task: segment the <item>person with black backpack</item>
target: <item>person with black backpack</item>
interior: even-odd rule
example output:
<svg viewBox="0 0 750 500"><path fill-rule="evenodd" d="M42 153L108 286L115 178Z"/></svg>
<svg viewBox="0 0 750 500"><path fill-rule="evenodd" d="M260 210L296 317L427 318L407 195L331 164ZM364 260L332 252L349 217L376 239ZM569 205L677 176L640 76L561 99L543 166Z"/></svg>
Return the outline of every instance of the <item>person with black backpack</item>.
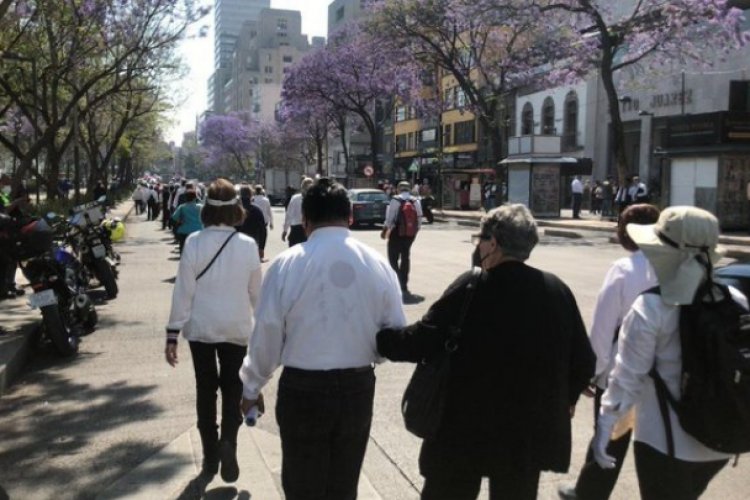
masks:
<svg viewBox="0 0 750 500"><path fill-rule="evenodd" d="M721 258L718 250L719 224L715 216L699 207L686 206L665 208L654 225L627 224L626 232L646 256L656 273L659 286L640 294L625 318L620 333L616 363L603 397L592 449L595 460L602 468L614 468L616 460L606 452L616 421L635 406L634 454L641 496L644 500L697 499L732 456L750 450L750 340L748 321L747 300L738 290L712 282L712 266Z"/></svg>
<svg viewBox="0 0 750 500"><path fill-rule="evenodd" d="M407 286L410 267L410 253L411 247L421 226L421 220L423 215L420 201L410 194L411 185L405 181L400 181L397 186L398 194L392 198L387 210L383 229L381 233L381 239L388 239L387 249L390 265L397 273L404 299L409 300L412 296Z"/></svg>

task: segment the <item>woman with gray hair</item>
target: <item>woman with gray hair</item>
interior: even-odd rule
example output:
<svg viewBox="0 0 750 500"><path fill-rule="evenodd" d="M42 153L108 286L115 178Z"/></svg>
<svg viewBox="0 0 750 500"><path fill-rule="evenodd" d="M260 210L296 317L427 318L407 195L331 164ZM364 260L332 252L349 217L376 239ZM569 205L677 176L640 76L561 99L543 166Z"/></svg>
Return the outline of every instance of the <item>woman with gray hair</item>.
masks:
<svg viewBox="0 0 750 500"><path fill-rule="evenodd" d="M419 322L401 329L385 329L378 333L378 351L393 361L422 362L436 356L444 349L451 329L460 327L461 335L452 353L445 412L435 435L424 440L419 459L420 472L425 478L422 500L460 500L477 498L482 477L489 477L491 498L536 499L540 471L566 472L569 466L571 449L571 414L579 396L593 375L595 361L576 302L569 288L556 276L524 264L538 240L536 223L528 209L519 203L495 208L482 217L479 233L472 238L482 270L462 325L453 324L460 315L474 273L468 272L456 279Z"/></svg>

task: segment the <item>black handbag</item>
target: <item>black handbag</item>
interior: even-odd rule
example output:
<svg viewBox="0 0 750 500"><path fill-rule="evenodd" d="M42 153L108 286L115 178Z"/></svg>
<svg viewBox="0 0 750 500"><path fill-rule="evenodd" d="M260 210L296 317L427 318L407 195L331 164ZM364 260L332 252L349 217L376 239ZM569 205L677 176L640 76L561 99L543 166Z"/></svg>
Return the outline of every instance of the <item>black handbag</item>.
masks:
<svg viewBox="0 0 750 500"><path fill-rule="evenodd" d="M427 438L434 437L442 421L447 397L447 388L449 379L452 353L457 349L464 321L474 294L481 272L481 268L473 267L471 280L467 286L463 304L454 326L450 327L450 332L444 348L440 353L429 360L424 360L417 365L403 395L401 409L406 429L413 434L421 438Z"/></svg>

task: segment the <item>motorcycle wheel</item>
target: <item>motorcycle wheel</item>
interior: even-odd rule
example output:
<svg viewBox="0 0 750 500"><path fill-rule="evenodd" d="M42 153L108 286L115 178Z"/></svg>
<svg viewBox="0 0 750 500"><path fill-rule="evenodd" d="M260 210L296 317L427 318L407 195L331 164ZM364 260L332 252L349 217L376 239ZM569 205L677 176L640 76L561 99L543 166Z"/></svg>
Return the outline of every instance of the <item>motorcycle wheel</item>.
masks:
<svg viewBox="0 0 750 500"><path fill-rule="evenodd" d="M95 274L100 283L104 286L108 299L115 299L118 293L118 287L113 270L109 263L103 259L98 259L93 262Z"/></svg>
<svg viewBox="0 0 750 500"><path fill-rule="evenodd" d="M68 357L75 355L78 351L79 345L79 338L74 328L66 324L64 317L61 313L59 305L53 304L41 308L41 311L47 336L51 341L61 356Z"/></svg>
<svg viewBox="0 0 750 500"><path fill-rule="evenodd" d="M92 307L87 316L85 321L83 322L82 326L87 333L91 332L95 327L98 321L98 314L96 310Z"/></svg>

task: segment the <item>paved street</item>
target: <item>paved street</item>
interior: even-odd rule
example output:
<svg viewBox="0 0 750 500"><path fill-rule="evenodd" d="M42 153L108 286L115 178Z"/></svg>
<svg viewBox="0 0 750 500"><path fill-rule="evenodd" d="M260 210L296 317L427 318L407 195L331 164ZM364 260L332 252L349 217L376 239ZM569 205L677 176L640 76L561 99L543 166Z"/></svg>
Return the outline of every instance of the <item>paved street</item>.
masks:
<svg viewBox="0 0 750 500"><path fill-rule="evenodd" d="M36 353L23 376L0 400L0 484L12 499L85 498L127 498L139 491L139 498L175 498L194 475L196 458L200 461L200 447L196 448L193 373L186 342L180 342L180 364L173 370L163 359L164 331L178 258L168 236L157 224L132 215L127 223L128 237L120 246L122 260L119 298L99 306L100 324L96 332L84 338L78 358L66 362L47 352ZM413 366L388 363L376 369L378 379L373 426L360 489L360 498L416 499L422 482L417 467L419 440L403 430L399 408L401 395ZM410 289L425 298L424 302L405 306L410 321L418 319L456 276L468 267L472 250L468 237L476 229L441 223L421 231L413 248ZM531 264L558 274L573 290L588 325L601 279L612 261L623 254L620 248L609 243L605 234L591 232L582 239L544 238L532 255ZM217 479L209 488L209 498L249 498L260 500L280 498L278 434L274 414L276 381L271 382L265 392L268 412L254 430L242 429L240 439L241 476L236 488L228 488ZM574 477L580 466L591 431L591 403L582 400L575 418L572 475L543 475L539 495L540 499L556 499L556 486ZM729 500L747 498L750 493L750 463L743 457L737 467L723 470L703 498ZM631 453L613 499L630 499L638 497ZM270 234L267 255L273 257L287 246L279 240L283 211L275 208L276 229ZM385 254L385 245L376 229L356 230L358 237Z"/></svg>

